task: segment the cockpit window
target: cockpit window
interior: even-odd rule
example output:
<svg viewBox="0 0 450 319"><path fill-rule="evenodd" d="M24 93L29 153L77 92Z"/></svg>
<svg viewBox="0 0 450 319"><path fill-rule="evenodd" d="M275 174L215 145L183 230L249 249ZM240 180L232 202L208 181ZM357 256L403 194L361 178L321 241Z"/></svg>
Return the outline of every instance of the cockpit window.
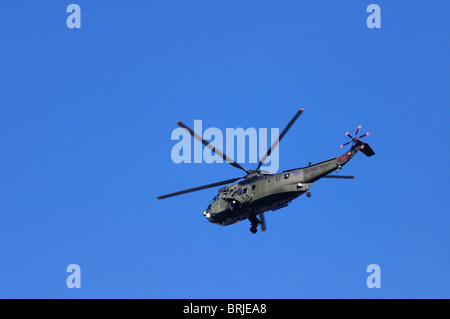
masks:
<svg viewBox="0 0 450 319"><path fill-rule="evenodd" d="M213 199L213 201L211 202L216 203L218 201L219 197L219 195L216 195Z"/></svg>

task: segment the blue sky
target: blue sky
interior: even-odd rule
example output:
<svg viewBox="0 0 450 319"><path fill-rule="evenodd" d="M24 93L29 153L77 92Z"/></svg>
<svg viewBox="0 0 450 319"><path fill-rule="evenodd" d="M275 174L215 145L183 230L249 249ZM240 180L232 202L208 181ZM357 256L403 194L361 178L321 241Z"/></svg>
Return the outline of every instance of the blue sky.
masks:
<svg viewBox="0 0 450 319"><path fill-rule="evenodd" d="M449 252L448 166L449 80L448 1L375 1L381 8L381 30L366 27L366 1L78 1L81 11L81 30L66 27L68 1L1 1L0 6L0 78L1 137L0 186L0 298L450 298ZM280 144L280 171L335 157L343 152L338 146L347 141L346 130L353 132L360 123L373 134L366 139L377 154L369 159L359 153L341 172L357 176L355 180L322 180L311 186L312 198L300 197L287 208L265 214L268 231L251 235L247 221L224 228L207 222L201 213L218 190L212 189L159 201L157 195L240 176L241 172L226 164L173 164L170 155L175 142L170 137L178 119L192 127L194 119L202 119L204 127L231 128L283 128L300 107L306 110ZM370 289L366 285L366 266L377 263L381 269L381 289ZM81 267L81 289L68 289L66 267L75 263ZM256 164L242 163L248 169Z"/></svg>

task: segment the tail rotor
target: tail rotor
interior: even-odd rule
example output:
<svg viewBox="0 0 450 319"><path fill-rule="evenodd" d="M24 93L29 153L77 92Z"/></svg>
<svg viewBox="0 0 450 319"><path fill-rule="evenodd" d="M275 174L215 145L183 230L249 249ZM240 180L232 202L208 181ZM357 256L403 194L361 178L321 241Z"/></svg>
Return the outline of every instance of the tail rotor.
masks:
<svg viewBox="0 0 450 319"><path fill-rule="evenodd" d="M340 148L341 148L349 144L351 142L353 147L357 142L361 142L360 139L366 136L370 135L370 132L365 133L365 134L358 137L358 134L362 126L363 125L359 125L357 128L355 135L355 137L352 137L349 132L346 132L345 135L347 135L351 140L348 142L341 145L340 144Z"/></svg>

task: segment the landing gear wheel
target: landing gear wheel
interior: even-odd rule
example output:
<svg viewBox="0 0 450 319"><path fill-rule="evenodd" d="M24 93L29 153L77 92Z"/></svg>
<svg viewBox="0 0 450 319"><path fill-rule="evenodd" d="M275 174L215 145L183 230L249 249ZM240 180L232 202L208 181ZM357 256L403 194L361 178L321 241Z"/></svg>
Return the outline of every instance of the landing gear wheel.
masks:
<svg viewBox="0 0 450 319"><path fill-rule="evenodd" d="M308 191L306 194L306 195L308 198L311 197L311 193Z"/></svg>
<svg viewBox="0 0 450 319"><path fill-rule="evenodd" d="M253 216L249 217L249 222L250 220L251 226L250 230L254 235L257 231L257 228L260 223L261 225L261 221L255 216L257 215L251 215Z"/></svg>

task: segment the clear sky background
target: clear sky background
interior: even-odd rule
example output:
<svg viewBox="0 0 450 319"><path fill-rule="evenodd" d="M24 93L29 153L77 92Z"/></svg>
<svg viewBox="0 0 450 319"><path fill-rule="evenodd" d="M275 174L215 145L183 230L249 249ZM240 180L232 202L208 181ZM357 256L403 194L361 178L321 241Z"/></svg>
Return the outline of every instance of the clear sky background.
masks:
<svg viewBox="0 0 450 319"><path fill-rule="evenodd" d="M450 298L449 200L449 24L450 2L446 0L424 1L117 1L73 1L81 6L81 30L66 27L68 1L0 1L0 298ZM179 119L191 127L195 119L202 119L204 128L283 128L300 107L306 110L280 144L280 171L332 158L345 152L338 147L349 139L343 134L363 124L362 132L372 131L366 140L377 154L370 159L359 153L340 173L357 176L355 180L322 180L311 186L312 198L299 197L286 208L265 214L268 231L251 235L248 221L226 227L210 224L201 214L218 190L212 189L160 201L155 196L242 175L240 171L227 164L174 164L171 159L171 134ZM381 268L381 289L370 289L366 285L366 266L377 263ZM381 7L381 29L368 29L366 7L373 2ZM81 267L81 289L66 288L67 266L74 263ZM255 164L241 163L250 170Z"/></svg>

